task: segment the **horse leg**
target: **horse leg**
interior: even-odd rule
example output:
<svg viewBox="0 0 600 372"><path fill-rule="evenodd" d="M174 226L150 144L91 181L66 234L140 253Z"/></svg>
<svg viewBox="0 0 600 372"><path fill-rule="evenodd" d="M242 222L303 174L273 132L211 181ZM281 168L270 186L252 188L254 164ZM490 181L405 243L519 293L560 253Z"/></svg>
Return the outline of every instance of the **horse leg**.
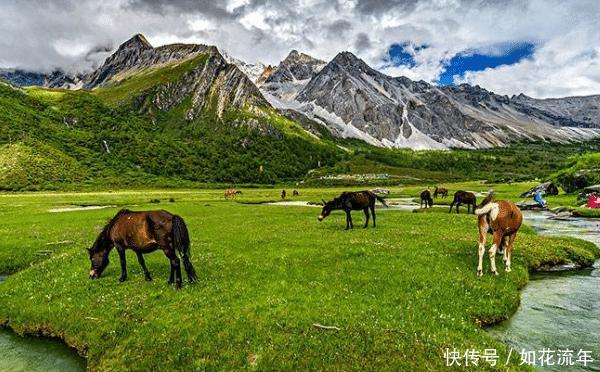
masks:
<svg viewBox="0 0 600 372"><path fill-rule="evenodd" d="M351 214L351 210L349 210L347 211L347 215L349 222L350 228L353 229L353 223Z"/></svg>
<svg viewBox="0 0 600 372"><path fill-rule="evenodd" d="M174 282L174 277L175 271L173 265L171 265L171 267L169 279L168 284L173 284Z"/></svg>
<svg viewBox="0 0 600 372"><path fill-rule="evenodd" d="M506 259L505 262L506 272L510 272L511 270L511 263L514 240L516 239L516 232L512 234L511 234L508 239L508 243L505 249L505 255Z"/></svg>
<svg viewBox="0 0 600 372"><path fill-rule="evenodd" d="M345 210L346 216L346 229L347 231L350 227L350 219L351 217L350 212L349 210Z"/></svg>
<svg viewBox="0 0 600 372"><path fill-rule="evenodd" d="M480 216L478 221L479 227L479 240L478 255L478 259L477 276L483 276L483 256L485 252L485 244L487 235L487 231L489 227L485 216Z"/></svg>
<svg viewBox="0 0 600 372"><path fill-rule="evenodd" d="M451 213L455 203L454 199L450 206L449 213Z"/></svg>
<svg viewBox="0 0 600 372"><path fill-rule="evenodd" d="M363 209L365 216L366 220L365 223L364 228L367 228L368 226L370 216L369 215L369 211L368 207L367 207Z"/></svg>
<svg viewBox="0 0 600 372"><path fill-rule="evenodd" d="M169 284L173 282L173 275L175 278L175 284L176 288L181 288L182 282L182 277L180 263L179 259L173 250L165 250L165 254L170 261L171 265L171 275L169 280Z"/></svg>
<svg viewBox="0 0 600 372"><path fill-rule="evenodd" d="M373 221L373 227L376 227L376 217L375 210L375 206L374 204L370 206L371 213Z"/></svg>
<svg viewBox="0 0 600 372"><path fill-rule="evenodd" d="M141 252L136 252L138 261L143 270L145 276L145 280L150 281L152 280L152 278L148 269L147 269L143 255Z"/></svg>
<svg viewBox="0 0 600 372"><path fill-rule="evenodd" d="M463 203L460 201L456 204L456 209L458 215L459 213L459 206Z"/></svg>
<svg viewBox="0 0 600 372"><path fill-rule="evenodd" d="M123 282L126 280L127 276L126 261L126 257L124 248L117 246L117 251L119 255L121 267L122 275L121 273L120 281Z"/></svg>
<svg viewBox="0 0 600 372"><path fill-rule="evenodd" d="M493 243L489 251L491 270L492 274L497 275L499 275L498 274L495 263L495 257L497 249L497 247L501 245L502 243L502 239L503 235L502 231L495 231L493 235Z"/></svg>

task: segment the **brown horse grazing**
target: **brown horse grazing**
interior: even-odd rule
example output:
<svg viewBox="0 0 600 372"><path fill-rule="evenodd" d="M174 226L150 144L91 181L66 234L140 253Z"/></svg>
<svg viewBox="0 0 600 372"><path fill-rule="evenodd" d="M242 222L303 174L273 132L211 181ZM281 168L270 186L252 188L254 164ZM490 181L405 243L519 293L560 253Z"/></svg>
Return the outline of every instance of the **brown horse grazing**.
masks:
<svg viewBox="0 0 600 372"><path fill-rule="evenodd" d="M431 191L430 193L429 189L425 189L420 195L420 208L424 207L423 206L423 203L425 203L425 208L427 208L429 206L431 209L433 206L433 200L431 196Z"/></svg>
<svg viewBox="0 0 600 372"><path fill-rule="evenodd" d="M450 206L449 213L451 213L454 206L456 203L456 211L459 215L459 206L462 204L467 204L468 208L468 213L471 213L471 205L473 209L473 213L475 213L476 203L476 197L474 193L460 190L454 194L454 198Z"/></svg>
<svg viewBox="0 0 600 372"><path fill-rule="evenodd" d="M363 210L366 218L364 228L368 228L369 218L369 208L373 219L373 227L376 227L376 223L375 204L376 200L380 201L384 206L388 207L384 199L369 191L360 191L358 192L344 192L338 197L329 202L323 201L324 206L318 220L321 221L329 215L334 210L343 210L346 214L346 230L353 227L351 212L353 210Z"/></svg>
<svg viewBox="0 0 600 372"><path fill-rule="evenodd" d="M491 233L493 236L493 243L489 251L492 274L498 275L495 263L495 258L496 250L503 255L503 259L507 272L511 272L511 263L514 240L522 223L523 216L519 208L512 202L501 200L495 201L493 192L490 193L477 208L475 212L478 216L479 236L478 266L477 271L478 276L483 276L483 270L482 262L485 251L486 234Z"/></svg>
<svg viewBox="0 0 600 372"><path fill-rule="evenodd" d="M224 193L224 198L227 199L234 199L237 195L242 194L242 191L241 191L234 189L226 189Z"/></svg>
<svg viewBox="0 0 600 372"><path fill-rule="evenodd" d="M137 255L138 261L144 272L146 280L153 280L145 264L143 254L148 253L160 248L170 261L171 269L169 284L175 283L177 288L181 288L182 280L180 261L176 252L181 256L188 279L192 282L197 279L195 271L189 258L190 254L190 244L188 230L182 218L163 210L153 211L136 212L123 209L117 213L103 229L91 248L88 249L91 266L89 275L92 280L98 278L109 264L109 254L112 248L116 248L119 255L121 266L121 282L125 281L127 277L125 249L132 249Z"/></svg>
<svg viewBox="0 0 600 372"><path fill-rule="evenodd" d="M440 195L444 198L448 196L448 189L435 186L434 195L435 198L437 198L439 194Z"/></svg>
<svg viewBox="0 0 600 372"><path fill-rule="evenodd" d="M293 196L296 197L294 196L299 196L300 195L298 191L297 190L293 190Z"/></svg>

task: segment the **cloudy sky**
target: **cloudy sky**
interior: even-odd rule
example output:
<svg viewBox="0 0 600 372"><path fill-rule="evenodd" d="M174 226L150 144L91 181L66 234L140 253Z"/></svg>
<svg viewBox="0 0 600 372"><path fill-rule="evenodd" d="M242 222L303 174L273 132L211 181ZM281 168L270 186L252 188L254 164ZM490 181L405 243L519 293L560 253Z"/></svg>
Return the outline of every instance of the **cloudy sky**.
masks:
<svg viewBox="0 0 600 372"><path fill-rule="evenodd" d="M558 97L572 95L600 94L600 1L592 0L495 0L347 0L332 1L204 0L108 0L100 1L66 0L0 0L0 66L44 70L56 68L84 70L97 66L121 43L136 33L143 33L154 46L175 42L188 42L212 44L247 62L261 61L268 64L277 64L293 48L325 60L344 50L353 52L372 66L392 76L402 75L439 84L468 83L477 84L500 94L516 94L521 92L534 97Z"/></svg>

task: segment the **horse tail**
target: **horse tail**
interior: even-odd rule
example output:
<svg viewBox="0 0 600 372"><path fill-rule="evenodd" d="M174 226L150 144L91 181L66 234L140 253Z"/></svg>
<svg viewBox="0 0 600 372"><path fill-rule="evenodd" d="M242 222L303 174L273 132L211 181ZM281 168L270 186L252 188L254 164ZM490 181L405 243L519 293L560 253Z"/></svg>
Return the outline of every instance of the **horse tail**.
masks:
<svg viewBox="0 0 600 372"><path fill-rule="evenodd" d="M183 219L177 215L173 215L172 222L172 240L175 248L179 253L181 255L186 273L190 282L194 282L197 278L196 273L189 258L191 256L190 249L190 241L188 229Z"/></svg>
<svg viewBox="0 0 600 372"><path fill-rule="evenodd" d="M495 192L491 190L481 203L475 208L481 208L493 201L495 197ZM476 198L474 198L475 202L476 204Z"/></svg>
<svg viewBox="0 0 600 372"><path fill-rule="evenodd" d="M374 194L377 200L382 203L385 207L389 207L385 201L385 199L375 194Z"/></svg>
<svg viewBox="0 0 600 372"><path fill-rule="evenodd" d="M499 208L500 208L499 204L494 202L486 202L486 200L483 201L487 203L482 206L480 205L479 207L475 209L475 214L478 215L489 215L493 222L496 218L499 212Z"/></svg>

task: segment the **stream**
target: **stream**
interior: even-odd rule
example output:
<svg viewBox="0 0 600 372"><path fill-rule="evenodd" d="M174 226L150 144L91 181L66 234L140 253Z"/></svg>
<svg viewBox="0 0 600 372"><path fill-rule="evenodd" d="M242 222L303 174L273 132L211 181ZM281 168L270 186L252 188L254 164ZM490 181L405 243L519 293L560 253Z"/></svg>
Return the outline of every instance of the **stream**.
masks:
<svg viewBox="0 0 600 372"><path fill-rule="evenodd" d="M9 329L0 328L0 371L23 372L28 372L41 371L47 372L86 371L86 360L78 355L75 350L71 349L59 340L31 336L23 337L19 336ZM5 278L0 275L0 285Z"/></svg>
<svg viewBox="0 0 600 372"><path fill-rule="evenodd" d="M536 351L536 358L540 357L540 350L547 348L553 350L573 349L573 362L577 360L580 349L592 352L593 362L585 367L581 363L577 363L568 370L600 371L600 260L595 263L594 268L568 272L546 273L531 273L529 284L522 290L521 304L515 314L508 320L487 329L491 334L509 345L518 356L522 350ZM600 246L600 220L575 218L556 219L552 213L524 211L525 219L540 235L557 236L571 236L588 240ZM540 360L537 360L536 367L543 370L565 370L566 366L556 365L548 365L540 366ZM559 355L557 351L553 360L554 364L558 362Z"/></svg>

